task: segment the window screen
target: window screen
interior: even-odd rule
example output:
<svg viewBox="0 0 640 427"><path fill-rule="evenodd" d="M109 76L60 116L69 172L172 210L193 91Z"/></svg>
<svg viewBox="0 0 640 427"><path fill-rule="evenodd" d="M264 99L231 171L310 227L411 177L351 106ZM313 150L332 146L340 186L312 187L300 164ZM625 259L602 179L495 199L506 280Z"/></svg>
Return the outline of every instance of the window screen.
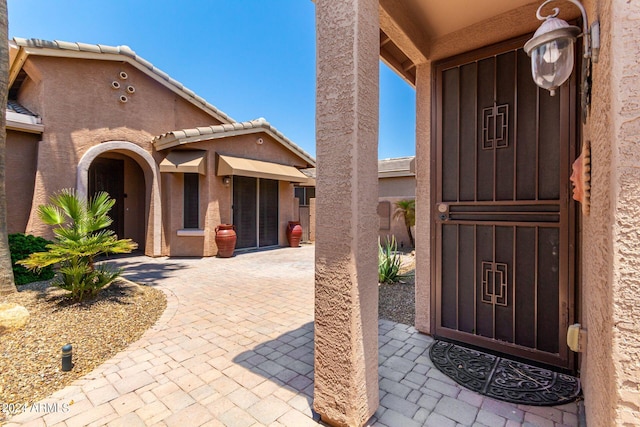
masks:
<svg viewBox="0 0 640 427"><path fill-rule="evenodd" d="M184 173L184 189L183 196L184 200L183 215L183 228L188 229L199 228L199 174L195 173Z"/></svg>

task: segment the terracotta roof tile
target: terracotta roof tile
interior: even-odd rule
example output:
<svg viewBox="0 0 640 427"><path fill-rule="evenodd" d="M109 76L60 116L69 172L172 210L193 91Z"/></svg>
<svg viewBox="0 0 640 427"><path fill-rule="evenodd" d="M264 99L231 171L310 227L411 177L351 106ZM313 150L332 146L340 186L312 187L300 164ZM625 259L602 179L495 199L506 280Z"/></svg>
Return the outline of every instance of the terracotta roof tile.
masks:
<svg viewBox="0 0 640 427"><path fill-rule="evenodd" d="M260 118L255 120L203 127L173 131L155 137L153 141L160 150L178 145L207 140L208 139L219 138L241 134L253 133L263 131L271 135L275 139L283 145L312 165L315 165L315 159L300 147L290 140L263 118Z"/></svg>
<svg viewBox="0 0 640 427"><path fill-rule="evenodd" d="M77 45L80 51L85 51L97 53L100 53L100 49L99 46L93 44L89 44L78 42Z"/></svg>
<svg viewBox="0 0 640 427"><path fill-rule="evenodd" d="M57 43L59 48L61 49L72 50L80 51L80 48L77 43L73 43L69 42L61 41L56 40L55 43Z"/></svg>

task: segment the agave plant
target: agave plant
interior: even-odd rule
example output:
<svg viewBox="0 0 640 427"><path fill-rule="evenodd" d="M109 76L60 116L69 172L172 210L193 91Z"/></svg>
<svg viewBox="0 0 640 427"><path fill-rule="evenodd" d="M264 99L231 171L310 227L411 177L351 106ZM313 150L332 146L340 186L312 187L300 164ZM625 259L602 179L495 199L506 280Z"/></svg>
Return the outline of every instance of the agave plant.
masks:
<svg viewBox="0 0 640 427"><path fill-rule="evenodd" d="M30 269L38 269L51 265L58 265L59 276L53 284L70 292L73 299L80 301L87 297L95 297L100 290L115 280L121 274L121 270L112 269L103 265L96 267L95 258L101 254L128 253L136 248L137 244L130 239L118 239L113 230L105 229L113 222L107 214L116 202L105 192L100 192L88 200L81 198L71 189L65 189L51 197L51 204L39 206L38 213L43 222L54 227L53 231L55 238L52 244L47 245L47 251L34 253L18 263Z"/></svg>
<svg viewBox="0 0 640 427"><path fill-rule="evenodd" d="M391 283L397 281L400 277L399 271L401 264L401 258L397 250L397 243L394 235L390 239L387 237L384 247L378 238L378 269L379 283Z"/></svg>

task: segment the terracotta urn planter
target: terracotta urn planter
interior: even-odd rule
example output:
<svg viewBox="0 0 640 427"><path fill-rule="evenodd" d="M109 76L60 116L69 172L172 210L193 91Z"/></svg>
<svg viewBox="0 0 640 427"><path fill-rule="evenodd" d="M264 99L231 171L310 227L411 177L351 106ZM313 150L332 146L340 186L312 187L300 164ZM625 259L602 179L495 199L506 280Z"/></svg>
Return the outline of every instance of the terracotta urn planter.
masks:
<svg viewBox="0 0 640 427"><path fill-rule="evenodd" d="M221 224L215 228L215 242L217 246L218 250L217 256L221 258L225 258L232 257L234 252L236 243L237 237L235 230L235 226L231 224Z"/></svg>
<svg viewBox="0 0 640 427"><path fill-rule="evenodd" d="M300 242L302 235L302 228L299 221L289 221L288 226L286 231L287 239L289 243L290 247L299 247Z"/></svg>

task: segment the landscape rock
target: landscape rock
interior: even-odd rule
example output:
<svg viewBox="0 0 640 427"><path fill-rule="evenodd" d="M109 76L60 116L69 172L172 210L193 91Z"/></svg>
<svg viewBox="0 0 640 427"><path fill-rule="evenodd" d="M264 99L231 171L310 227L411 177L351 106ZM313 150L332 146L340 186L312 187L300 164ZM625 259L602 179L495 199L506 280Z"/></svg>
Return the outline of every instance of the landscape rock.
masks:
<svg viewBox="0 0 640 427"><path fill-rule="evenodd" d="M0 303L0 334L9 330L22 328L27 324L30 315L27 309L23 306L13 303Z"/></svg>

